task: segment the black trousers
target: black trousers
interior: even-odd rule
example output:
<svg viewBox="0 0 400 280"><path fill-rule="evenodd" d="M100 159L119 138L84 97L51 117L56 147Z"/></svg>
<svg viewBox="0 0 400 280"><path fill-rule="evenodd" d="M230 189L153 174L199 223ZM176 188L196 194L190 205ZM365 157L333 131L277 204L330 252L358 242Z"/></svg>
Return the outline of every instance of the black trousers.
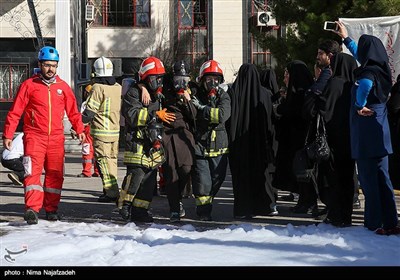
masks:
<svg viewBox="0 0 400 280"><path fill-rule="evenodd" d="M7 160L1 159L1 162L3 166L4 167L11 170L18 176L19 180L19 181L23 182L24 178L25 170L24 172L24 167L22 163L22 157L19 158L18 158Z"/></svg>
<svg viewBox="0 0 400 280"><path fill-rule="evenodd" d="M167 196L170 208L170 212L178 212L179 214L180 208L180 202L182 198L182 193L185 187L188 183L190 178L190 173L192 166L185 165L180 167L175 168L166 164L165 163L163 167Z"/></svg>

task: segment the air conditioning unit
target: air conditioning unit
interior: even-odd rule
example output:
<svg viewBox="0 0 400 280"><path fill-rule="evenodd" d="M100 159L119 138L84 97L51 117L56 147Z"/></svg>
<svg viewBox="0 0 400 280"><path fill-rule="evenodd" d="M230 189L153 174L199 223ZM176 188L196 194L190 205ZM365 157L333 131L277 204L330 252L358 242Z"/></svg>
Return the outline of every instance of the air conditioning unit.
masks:
<svg viewBox="0 0 400 280"><path fill-rule="evenodd" d="M86 5L85 16L86 21L93 21L94 19L95 11L95 7L92 5Z"/></svg>
<svg viewBox="0 0 400 280"><path fill-rule="evenodd" d="M276 26L276 19L273 17L271 12L258 12L257 15L257 26Z"/></svg>

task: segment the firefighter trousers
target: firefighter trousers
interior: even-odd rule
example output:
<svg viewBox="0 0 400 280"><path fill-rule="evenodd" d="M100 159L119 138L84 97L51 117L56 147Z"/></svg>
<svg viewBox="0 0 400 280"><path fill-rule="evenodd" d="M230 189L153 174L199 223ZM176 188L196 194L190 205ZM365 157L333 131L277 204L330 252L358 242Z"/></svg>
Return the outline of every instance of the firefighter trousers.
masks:
<svg viewBox="0 0 400 280"><path fill-rule="evenodd" d="M151 169L139 166L131 165L127 165L127 173L123 181L121 193L118 204L119 207L121 207L123 202L131 202L133 206L148 209L153 197L154 187L157 183L157 169Z"/></svg>
<svg viewBox="0 0 400 280"><path fill-rule="evenodd" d="M117 175L118 145L118 140L113 142L104 142L94 137L94 150L96 161L97 166L99 170L103 185L103 191L108 197L113 198L117 197L119 195L119 191L117 179Z"/></svg>
<svg viewBox="0 0 400 280"><path fill-rule="evenodd" d="M223 154L216 157L202 157L196 156L195 164L192 170L192 183L193 193L196 198L196 205L201 205L208 204L212 203L212 198L216 195L225 179L227 170L228 158L227 154Z"/></svg>

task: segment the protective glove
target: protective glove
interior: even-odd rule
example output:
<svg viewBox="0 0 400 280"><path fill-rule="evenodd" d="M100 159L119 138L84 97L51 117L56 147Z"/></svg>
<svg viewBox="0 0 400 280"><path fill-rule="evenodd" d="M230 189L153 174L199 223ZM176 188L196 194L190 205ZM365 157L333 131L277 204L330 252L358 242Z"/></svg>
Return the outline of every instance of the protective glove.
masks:
<svg viewBox="0 0 400 280"><path fill-rule="evenodd" d="M201 104L199 100L195 97L194 97L190 100L192 100L192 102L196 109L200 110L205 108L207 106L202 104Z"/></svg>
<svg viewBox="0 0 400 280"><path fill-rule="evenodd" d="M165 110L167 110L167 108L164 108L164 109L157 111L156 112L157 117L164 122L168 124L169 124L174 121L175 121L176 118L174 113L169 113Z"/></svg>

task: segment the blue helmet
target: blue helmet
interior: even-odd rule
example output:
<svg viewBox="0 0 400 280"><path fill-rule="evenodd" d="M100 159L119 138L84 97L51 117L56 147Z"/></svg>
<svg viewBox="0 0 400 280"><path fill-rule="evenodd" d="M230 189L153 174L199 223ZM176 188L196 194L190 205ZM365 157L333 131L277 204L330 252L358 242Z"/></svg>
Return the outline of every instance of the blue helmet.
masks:
<svg viewBox="0 0 400 280"><path fill-rule="evenodd" d="M44 46L46 47L41 48L38 54L38 60L41 61L59 61L59 56L58 52L55 48L48 46Z"/></svg>

